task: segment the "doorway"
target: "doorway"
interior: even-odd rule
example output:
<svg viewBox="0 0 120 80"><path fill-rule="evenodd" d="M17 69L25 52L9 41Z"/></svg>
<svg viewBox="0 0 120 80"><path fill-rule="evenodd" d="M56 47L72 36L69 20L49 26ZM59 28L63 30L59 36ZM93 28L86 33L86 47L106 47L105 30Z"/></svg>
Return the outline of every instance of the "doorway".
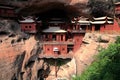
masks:
<svg viewBox="0 0 120 80"><path fill-rule="evenodd" d="M95 25L95 31L99 31L100 29L100 25Z"/></svg>
<svg viewBox="0 0 120 80"><path fill-rule="evenodd" d="M52 40L55 41L56 41L56 35L54 33L52 36Z"/></svg>

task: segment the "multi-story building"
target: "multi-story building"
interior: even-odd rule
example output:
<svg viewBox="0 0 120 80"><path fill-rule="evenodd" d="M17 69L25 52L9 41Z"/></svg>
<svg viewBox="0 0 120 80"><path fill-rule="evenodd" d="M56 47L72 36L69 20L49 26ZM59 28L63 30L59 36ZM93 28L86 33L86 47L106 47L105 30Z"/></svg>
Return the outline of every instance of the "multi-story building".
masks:
<svg viewBox="0 0 120 80"><path fill-rule="evenodd" d="M46 23L48 26L40 32L41 34L39 39L40 43L42 46L42 51L40 55L41 58L70 58L72 57L72 53L79 49L81 44L82 44L82 40L85 34L85 30L82 30L79 26L79 24L69 23L65 21L60 18L52 18L47 22ZM38 23L32 19L30 18L28 18L22 21L20 21L21 26L21 30L25 32L31 33L31 32L35 33L40 31L37 31L37 27L41 27L40 26L36 26Z"/></svg>

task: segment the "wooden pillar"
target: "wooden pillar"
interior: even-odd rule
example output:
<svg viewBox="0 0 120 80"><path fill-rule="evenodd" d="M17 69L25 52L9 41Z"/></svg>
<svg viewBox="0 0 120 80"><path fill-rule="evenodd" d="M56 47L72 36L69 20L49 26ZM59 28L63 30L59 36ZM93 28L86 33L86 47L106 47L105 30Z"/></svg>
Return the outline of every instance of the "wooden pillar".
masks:
<svg viewBox="0 0 120 80"><path fill-rule="evenodd" d="M55 76L57 79L57 60L55 60Z"/></svg>
<svg viewBox="0 0 120 80"><path fill-rule="evenodd" d="M86 25L86 31L90 30L88 29L88 25Z"/></svg>
<svg viewBox="0 0 120 80"><path fill-rule="evenodd" d="M63 41L67 40L66 39L65 34L63 34Z"/></svg>
<svg viewBox="0 0 120 80"><path fill-rule="evenodd" d="M79 30L79 26L80 25L76 24L76 30Z"/></svg>
<svg viewBox="0 0 120 80"><path fill-rule="evenodd" d="M72 30L75 30L75 25L73 25L72 28Z"/></svg>
<svg viewBox="0 0 120 80"><path fill-rule="evenodd" d="M52 41L52 34L48 35L50 36L50 40Z"/></svg>
<svg viewBox="0 0 120 80"><path fill-rule="evenodd" d="M56 34L56 41L61 41L60 38L62 37L58 34Z"/></svg>
<svg viewBox="0 0 120 80"><path fill-rule="evenodd" d="M92 29L93 33L95 30L95 26L93 24Z"/></svg>

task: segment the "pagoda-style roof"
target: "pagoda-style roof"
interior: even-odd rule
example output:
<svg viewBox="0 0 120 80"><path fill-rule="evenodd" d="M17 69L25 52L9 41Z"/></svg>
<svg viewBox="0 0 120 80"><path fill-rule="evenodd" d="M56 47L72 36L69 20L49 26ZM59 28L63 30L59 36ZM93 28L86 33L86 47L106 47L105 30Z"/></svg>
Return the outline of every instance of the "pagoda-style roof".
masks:
<svg viewBox="0 0 120 80"><path fill-rule="evenodd" d="M62 29L59 28L61 27L49 27L49 28L42 31L42 32L47 33L65 33L68 32Z"/></svg>
<svg viewBox="0 0 120 80"><path fill-rule="evenodd" d="M120 2L115 2L117 3L113 3L116 5L120 5Z"/></svg>
<svg viewBox="0 0 120 80"><path fill-rule="evenodd" d="M84 18L80 17L80 19L76 20L78 19L74 18L75 19L70 22L74 24L77 23L80 25L90 25L90 20L89 22L88 18Z"/></svg>
<svg viewBox="0 0 120 80"><path fill-rule="evenodd" d="M49 22L47 23L56 24L62 24L66 22L62 19L60 18L59 18L51 18Z"/></svg>
<svg viewBox="0 0 120 80"><path fill-rule="evenodd" d="M66 23L63 21L51 21L47 23L52 23L59 24Z"/></svg>
<svg viewBox="0 0 120 80"><path fill-rule="evenodd" d="M90 21L91 24L103 24L107 23L108 24L112 24L113 22L113 18L107 16L103 16L103 17L94 18L93 17L94 21Z"/></svg>
<svg viewBox="0 0 120 80"><path fill-rule="evenodd" d="M90 25L90 21L84 21L80 20L77 22L81 25Z"/></svg>
<svg viewBox="0 0 120 80"><path fill-rule="evenodd" d="M21 23L34 23L36 21L32 20L34 19L28 18L27 19L19 21Z"/></svg>
<svg viewBox="0 0 120 80"><path fill-rule="evenodd" d="M92 21L89 23L94 24L106 24L104 23L112 24L114 22L112 21L93 21L92 23Z"/></svg>
<svg viewBox="0 0 120 80"><path fill-rule="evenodd" d="M101 17L95 18L92 19L97 20L105 20L106 19L113 20L113 18L105 16Z"/></svg>
<svg viewBox="0 0 120 80"><path fill-rule="evenodd" d="M33 18L33 16L29 16L25 17L21 17L24 19L19 21L21 23L34 23L35 21Z"/></svg>
<svg viewBox="0 0 120 80"><path fill-rule="evenodd" d="M14 9L14 7L6 6L4 6L0 5L0 8L9 9Z"/></svg>
<svg viewBox="0 0 120 80"><path fill-rule="evenodd" d="M9 5L1 3L0 4L0 8L7 9L14 9L18 7L10 5Z"/></svg>

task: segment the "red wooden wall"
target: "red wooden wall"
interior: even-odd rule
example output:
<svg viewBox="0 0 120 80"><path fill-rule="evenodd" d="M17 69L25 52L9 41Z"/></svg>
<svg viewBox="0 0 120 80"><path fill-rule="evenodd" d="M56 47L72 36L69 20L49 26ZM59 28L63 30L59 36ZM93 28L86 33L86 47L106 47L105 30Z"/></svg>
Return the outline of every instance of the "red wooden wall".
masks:
<svg viewBox="0 0 120 80"><path fill-rule="evenodd" d="M8 9L0 8L0 16L5 17L17 17L16 13L15 13L14 9Z"/></svg>
<svg viewBox="0 0 120 80"><path fill-rule="evenodd" d="M48 54L53 54L54 55L55 54L53 50L55 47L58 48L60 55L63 54L67 54L67 45L65 44L59 44L55 45L51 44L44 44L43 49L44 53L50 55Z"/></svg>
<svg viewBox="0 0 120 80"><path fill-rule="evenodd" d="M36 32L36 23L21 23L20 26L21 26L21 30L27 32Z"/></svg>
<svg viewBox="0 0 120 80"><path fill-rule="evenodd" d="M80 47L82 43L83 38L85 34L83 33L84 34L80 33L82 34L74 34L73 41L74 39L74 51L73 49L74 52L78 50Z"/></svg>

